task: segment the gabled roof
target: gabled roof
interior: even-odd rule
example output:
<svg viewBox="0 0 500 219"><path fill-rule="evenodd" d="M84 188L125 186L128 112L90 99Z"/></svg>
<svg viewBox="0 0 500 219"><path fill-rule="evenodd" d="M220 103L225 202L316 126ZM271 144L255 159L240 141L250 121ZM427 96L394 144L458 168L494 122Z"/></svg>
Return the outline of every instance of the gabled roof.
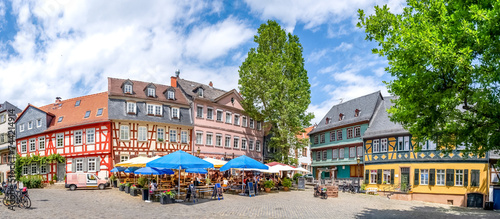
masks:
<svg viewBox="0 0 500 219"><path fill-rule="evenodd" d="M351 124L362 122L369 122L372 117L375 110L378 105L383 98L380 91L378 91L373 93L350 100L333 106L327 114L323 118L317 126L308 134L312 134L331 129ZM356 117L355 114L356 109L360 110L360 115ZM339 116L341 113L344 116L342 120L339 120ZM328 124L326 124L327 117L329 120Z"/></svg>
<svg viewBox="0 0 500 219"><path fill-rule="evenodd" d="M208 101L216 102L216 99L223 95L227 93L226 91L212 87L208 85L203 84L187 80L178 78L177 81L178 85L182 88L185 93L192 98L210 100ZM201 87L204 91L203 92L203 97L199 97L194 91L196 91L194 90Z"/></svg>
<svg viewBox="0 0 500 219"><path fill-rule="evenodd" d="M14 105L10 103L7 101L3 102L5 103L0 104L0 113L5 111L9 109L14 109L15 113L16 114L22 111L20 110L22 109L20 109Z"/></svg>
<svg viewBox="0 0 500 219"><path fill-rule="evenodd" d="M22 116L30 107L38 110L42 112L46 113L50 116L53 116L54 118L55 115L39 108L33 105L29 104L28 105L22 112L18 114L16 119L15 122L17 122Z"/></svg>
<svg viewBox="0 0 500 219"><path fill-rule="evenodd" d="M109 96L116 96L137 98L149 100L155 100L159 101L175 103L185 105L189 105L188 101L179 88L174 88L170 86L159 84L153 84L156 88L156 97L148 97L144 91L148 86L152 85L152 83L148 82L137 81L128 79L122 79L112 78L108 77L108 92ZM125 81L129 81L133 83L133 94L124 94L121 86ZM175 100L167 99L164 93L172 88L175 92ZM135 92L139 90L141 92Z"/></svg>
<svg viewBox="0 0 500 219"><path fill-rule="evenodd" d="M232 94L233 94L237 97L239 101L242 101L243 100L241 96L236 90L237 89L233 89L223 94L215 99L214 98L214 102L217 102L222 99Z"/></svg>
<svg viewBox="0 0 500 219"><path fill-rule="evenodd" d="M53 115L54 119L52 119L46 131L49 131L75 126L100 122L108 121L108 97L107 92L100 93L63 100L60 102L47 105L37 108L51 115ZM96 116L97 112L100 108L104 109L101 116ZM89 118L84 118L87 111L91 111ZM80 99L80 106L75 106L75 103ZM63 118L62 122L57 122L58 118L62 116Z"/></svg>
<svg viewBox="0 0 500 219"><path fill-rule="evenodd" d="M368 129L364 133L363 138L366 139L366 138L379 137L391 135L404 134L408 134L409 132L403 128L401 124L390 121L389 114L387 110L394 106L391 100L397 99L393 95L388 97L384 97L384 99L379 106L373 117L373 118L370 122Z"/></svg>
<svg viewBox="0 0 500 219"><path fill-rule="evenodd" d="M314 126L311 126L304 129L304 131L306 131L298 135L297 136L298 139L305 139L309 138L308 134L313 130Z"/></svg>

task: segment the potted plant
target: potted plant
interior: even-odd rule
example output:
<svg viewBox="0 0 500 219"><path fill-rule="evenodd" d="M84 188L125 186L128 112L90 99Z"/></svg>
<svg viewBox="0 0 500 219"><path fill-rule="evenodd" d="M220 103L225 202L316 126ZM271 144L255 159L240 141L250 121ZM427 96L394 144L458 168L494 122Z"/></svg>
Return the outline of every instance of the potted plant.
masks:
<svg viewBox="0 0 500 219"><path fill-rule="evenodd" d="M211 185L211 180L208 178L205 179L205 184L207 185Z"/></svg>
<svg viewBox="0 0 500 219"><path fill-rule="evenodd" d="M288 178L284 178L286 179L283 179L282 183L284 191L288 191L289 189L292 185L292 183L290 179Z"/></svg>
<svg viewBox="0 0 500 219"><path fill-rule="evenodd" d="M175 192L171 190L168 190L161 193L160 194L160 203L163 204L170 204L175 202L174 197L175 199Z"/></svg>
<svg viewBox="0 0 500 219"><path fill-rule="evenodd" d="M293 176L293 181L297 182L295 183L298 184L298 179L303 176L303 175L299 173L295 173Z"/></svg>
<svg viewBox="0 0 500 219"><path fill-rule="evenodd" d="M55 183L57 182L57 176L55 173L52 178L54 184Z"/></svg>
<svg viewBox="0 0 500 219"><path fill-rule="evenodd" d="M269 193L272 187L273 188L274 186L274 182L272 180L268 180L264 182L264 186L266 194L267 193Z"/></svg>
<svg viewBox="0 0 500 219"><path fill-rule="evenodd" d="M125 189L125 183L120 183L119 186L119 191L124 191Z"/></svg>
<svg viewBox="0 0 500 219"><path fill-rule="evenodd" d="M163 139L162 138L158 138L159 143L160 142L163 142Z"/></svg>
<svg viewBox="0 0 500 219"><path fill-rule="evenodd" d="M148 181L146 177L142 176L143 177L138 178L137 185L138 188L141 188L145 187L148 183Z"/></svg>
<svg viewBox="0 0 500 219"><path fill-rule="evenodd" d="M137 186L136 185L132 185L130 188L130 195L133 196L137 196L138 194Z"/></svg>
<svg viewBox="0 0 500 219"><path fill-rule="evenodd" d="M126 183L125 186L125 193L130 193L130 191L131 183Z"/></svg>
<svg viewBox="0 0 500 219"><path fill-rule="evenodd" d="M366 184L361 184L360 191L358 192L362 193L365 193L366 189Z"/></svg>

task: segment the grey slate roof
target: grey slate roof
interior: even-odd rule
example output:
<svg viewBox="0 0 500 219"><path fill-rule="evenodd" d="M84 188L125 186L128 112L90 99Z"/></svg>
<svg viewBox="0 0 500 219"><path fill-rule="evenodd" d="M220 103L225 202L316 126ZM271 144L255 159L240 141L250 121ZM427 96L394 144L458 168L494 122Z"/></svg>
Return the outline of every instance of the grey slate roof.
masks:
<svg viewBox="0 0 500 219"><path fill-rule="evenodd" d="M203 84L183 79L179 78L178 77L177 82L179 87L180 87L192 102L194 98L204 99L208 100L212 102L219 97L228 92L223 90L212 87L208 85ZM203 93L203 97L199 97L195 91L197 88L201 88L204 90Z"/></svg>
<svg viewBox="0 0 500 219"><path fill-rule="evenodd" d="M350 124L364 121L368 122L372 117L378 105L383 99L380 91L378 91L373 93L350 100L333 106L330 110L315 128L309 133L309 135L317 133L323 131ZM361 110L359 116L355 118L355 109ZM339 114L344 114L344 118L339 122ZM329 118L330 120L329 124L326 124L326 118Z"/></svg>
<svg viewBox="0 0 500 219"><path fill-rule="evenodd" d="M122 99L115 99L110 97L108 103L108 115L109 119L114 120L128 120L143 121L156 122L181 125L193 126L193 121L191 117L191 109L187 107L180 107L179 112L180 119L171 119L171 105L168 103L163 103L163 114L161 117L157 116L151 116L147 115L146 100L136 102L137 106L137 114L130 115L126 113L126 101Z"/></svg>
<svg viewBox="0 0 500 219"><path fill-rule="evenodd" d="M401 124L390 121L389 115L390 114L386 111L395 105L390 101L397 98L393 96L388 97L384 97L384 100L382 101L374 115L374 116L369 125L368 129L364 132L363 139L375 137L402 134L409 134L409 132L403 128Z"/></svg>
<svg viewBox="0 0 500 219"><path fill-rule="evenodd" d="M13 109L15 110L15 114L17 114L21 112L22 110L7 101L3 102L5 103L0 104L0 112L2 112L9 109Z"/></svg>

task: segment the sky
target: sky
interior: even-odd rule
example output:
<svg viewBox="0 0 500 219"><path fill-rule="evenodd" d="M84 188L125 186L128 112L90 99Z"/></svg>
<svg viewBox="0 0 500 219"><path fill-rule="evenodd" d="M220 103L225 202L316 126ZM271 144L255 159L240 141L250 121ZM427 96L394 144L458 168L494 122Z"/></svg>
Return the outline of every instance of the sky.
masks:
<svg viewBox="0 0 500 219"><path fill-rule="evenodd" d="M374 42L366 41L364 30L356 27L358 20L357 9L363 9L368 14L373 14L373 6L387 4L392 12L400 13L405 5L404 0L321 0L309 1L293 0L173 1L163 0L153 1L51 0L0 0L0 102L7 100L24 110L28 103L38 106L53 103L56 97L67 99L94 93L107 91L107 77L124 78L170 85L170 78L178 68L181 78L207 84L212 81L215 87L226 90L238 88L238 70L250 49L258 45L252 40L260 25L270 20L276 20L286 31L298 36L303 48L303 54L311 88L311 103L308 110L316 115L311 124L319 122L333 105L380 90L384 96L389 95L383 81L391 81L391 76L383 70L387 65L387 59L371 53L371 49L378 45Z"/></svg>

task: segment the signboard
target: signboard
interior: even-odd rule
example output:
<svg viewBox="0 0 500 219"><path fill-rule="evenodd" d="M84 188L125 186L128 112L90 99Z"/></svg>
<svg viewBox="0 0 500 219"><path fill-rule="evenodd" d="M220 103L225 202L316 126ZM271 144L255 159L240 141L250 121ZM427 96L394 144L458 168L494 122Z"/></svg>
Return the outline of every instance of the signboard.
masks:
<svg viewBox="0 0 500 219"><path fill-rule="evenodd" d="M305 190L305 178L303 177L299 177L298 180L298 189L303 190Z"/></svg>
<svg viewBox="0 0 500 219"><path fill-rule="evenodd" d="M252 182L249 182L248 185L249 195L251 198L252 194L255 198L255 190L254 186Z"/></svg>

